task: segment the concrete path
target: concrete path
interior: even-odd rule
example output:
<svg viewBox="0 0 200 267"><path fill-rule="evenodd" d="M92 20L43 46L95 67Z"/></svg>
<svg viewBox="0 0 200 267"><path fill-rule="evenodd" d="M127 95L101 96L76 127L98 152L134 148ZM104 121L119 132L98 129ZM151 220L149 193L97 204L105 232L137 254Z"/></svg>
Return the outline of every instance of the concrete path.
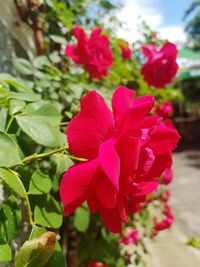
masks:
<svg viewBox="0 0 200 267"><path fill-rule="evenodd" d="M173 226L170 230L161 232L157 238L157 242L148 244L152 255L147 257L146 261L147 263L147 267L200 267L200 250L190 247L185 244L188 238L189 237L194 236L200 238L200 151L188 150L189 151L179 152L174 154L174 181L170 187L172 193L171 202L172 209L175 216L175 222Z"/></svg>

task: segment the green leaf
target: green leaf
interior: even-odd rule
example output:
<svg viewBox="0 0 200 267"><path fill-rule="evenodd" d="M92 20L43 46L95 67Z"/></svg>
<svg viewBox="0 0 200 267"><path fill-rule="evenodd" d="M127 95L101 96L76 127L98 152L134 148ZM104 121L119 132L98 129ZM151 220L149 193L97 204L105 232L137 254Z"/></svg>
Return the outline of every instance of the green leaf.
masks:
<svg viewBox="0 0 200 267"><path fill-rule="evenodd" d="M24 101L20 100L18 100L12 99L11 101L10 99L9 108L9 114L12 115L16 114L17 113L25 108L26 104Z"/></svg>
<svg viewBox="0 0 200 267"><path fill-rule="evenodd" d="M62 155L56 158L57 165L56 172L56 177L60 177L67 169L73 165L74 165L74 162L67 156L62 154Z"/></svg>
<svg viewBox="0 0 200 267"><path fill-rule="evenodd" d="M7 262L11 261L12 257L11 249L9 245L5 243L4 244L0 244L0 263Z"/></svg>
<svg viewBox="0 0 200 267"><path fill-rule="evenodd" d="M17 165L22 163L20 157L18 147L16 143L13 139L6 134L2 132L0 132L0 166L7 167L14 166L12 165Z"/></svg>
<svg viewBox="0 0 200 267"><path fill-rule="evenodd" d="M47 232L34 239L26 241L21 248L18 253L15 260L15 267L35 267L35 266L39 267L43 267L47 263L53 252L56 241L56 234L53 232Z"/></svg>
<svg viewBox="0 0 200 267"><path fill-rule="evenodd" d="M41 99L40 95L35 94L31 93L27 93L15 92L10 92L9 95L10 98L13 99L21 100L30 102L34 102L40 100L41 100Z"/></svg>
<svg viewBox="0 0 200 267"><path fill-rule="evenodd" d="M4 82L4 83L8 84L13 87L18 91L29 92L33 94L31 89L28 86L28 85L27 81L23 80L19 78L16 78L9 74L5 73L1 73L0 76L0 81ZM29 83L30 85L30 82Z"/></svg>
<svg viewBox="0 0 200 267"><path fill-rule="evenodd" d="M21 74L28 75L33 75L34 69L32 64L27 60L23 58L17 58L15 59L14 59L13 63L15 68L17 71L18 72Z"/></svg>
<svg viewBox="0 0 200 267"><path fill-rule="evenodd" d="M48 58L46 57L48 56L41 55L43 56L39 56L34 59L33 58L33 63L36 68L41 68L45 65L47 66L51 66L51 64Z"/></svg>
<svg viewBox="0 0 200 267"><path fill-rule="evenodd" d="M21 129L37 143L48 147L58 147L64 144L63 141L63 137L61 133L58 128L55 128L51 125L38 118L37 116L27 115L17 115L16 118L17 122Z"/></svg>
<svg viewBox="0 0 200 267"><path fill-rule="evenodd" d="M50 60L55 64L56 64L62 61L62 58L60 57L58 52L56 51L55 51L49 55ZM62 41L61 39L63 37L60 37L60 42L61 40L65 45L66 43L66 41L64 37Z"/></svg>
<svg viewBox="0 0 200 267"><path fill-rule="evenodd" d="M64 258L61 247L58 241L57 240L54 248L53 253L51 257L45 266L46 267L53 267L57 266L62 267L66 267L65 261ZM43 228L38 227L34 227L31 232L29 239L30 240L39 236L43 234L43 233L47 231Z"/></svg>
<svg viewBox="0 0 200 267"><path fill-rule="evenodd" d="M50 39L54 42L60 44L66 44L66 39L63 37L58 35L54 35L53 34L49 35Z"/></svg>
<svg viewBox="0 0 200 267"><path fill-rule="evenodd" d="M8 109L3 107L0 111L0 131L4 131L6 126L7 115L8 113Z"/></svg>
<svg viewBox="0 0 200 267"><path fill-rule="evenodd" d="M0 235L3 240L8 241L9 241L14 238L18 229L20 225L21 219L21 213L19 205L16 198L14 196L10 196L3 204L0 211Z"/></svg>
<svg viewBox="0 0 200 267"><path fill-rule="evenodd" d="M58 154L53 157L53 159L57 166L56 167L56 171L54 177L53 175L52 183L52 187L55 192L57 192L59 189L61 175L71 166L74 164L72 160L67 156L63 154ZM66 137L65 138L66 140Z"/></svg>
<svg viewBox="0 0 200 267"><path fill-rule="evenodd" d="M39 224L45 227L55 228L55 229L60 227L62 223L62 210L60 205L53 197L49 195L46 195L39 198L38 196L37 202L35 206L34 213L34 221Z"/></svg>
<svg viewBox="0 0 200 267"><path fill-rule="evenodd" d="M140 212L139 214L140 216L140 220L144 227L147 227L145 228L149 231L151 231L153 227L153 222L150 216L149 212L147 208L143 208Z"/></svg>
<svg viewBox="0 0 200 267"><path fill-rule="evenodd" d="M33 174L30 181L29 190L29 194L38 195L46 194L47 193L51 190L52 186L51 180L50 179L48 175L46 175L39 170L36 170Z"/></svg>
<svg viewBox="0 0 200 267"><path fill-rule="evenodd" d="M55 192L58 192L59 190L60 184L60 180L61 176L68 168L74 164L72 160L67 156L63 154L60 155L54 158L54 160L57 165L56 170L56 172L54 176L53 175L52 183L52 187ZM66 140L66 137L65 138Z"/></svg>
<svg viewBox="0 0 200 267"><path fill-rule="evenodd" d="M195 248L200 249L200 239L199 239L196 237L192 237L187 240L187 245L189 245Z"/></svg>
<svg viewBox="0 0 200 267"><path fill-rule="evenodd" d="M62 267L66 267L65 261L64 258L61 247L58 241L57 241L55 245L53 253L51 257L45 266L46 267L53 267L57 266Z"/></svg>
<svg viewBox="0 0 200 267"><path fill-rule="evenodd" d="M26 192L24 187L20 179L17 174L13 171L7 169L1 168L0 169L0 180L2 180L4 184L10 188L12 190L18 195L23 198L27 197L26 196Z"/></svg>
<svg viewBox="0 0 200 267"><path fill-rule="evenodd" d="M35 239L36 238L40 236L47 231L45 230L47 229L36 226L34 226L32 229L31 234L30 232L29 240Z"/></svg>
<svg viewBox="0 0 200 267"><path fill-rule="evenodd" d="M62 117L60 113L54 105L50 103L44 102L46 101L40 101L42 102L37 102L29 104L26 109L25 114L29 115L33 115L37 117L42 121L47 122L51 125L55 127L55 126L59 126L59 125L61 121Z"/></svg>
<svg viewBox="0 0 200 267"><path fill-rule="evenodd" d="M78 208L75 212L74 219L74 224L77 230L81 232L85 232L87 229L89 225L90 219L90 215L88 209L82 207Z"/></svg>

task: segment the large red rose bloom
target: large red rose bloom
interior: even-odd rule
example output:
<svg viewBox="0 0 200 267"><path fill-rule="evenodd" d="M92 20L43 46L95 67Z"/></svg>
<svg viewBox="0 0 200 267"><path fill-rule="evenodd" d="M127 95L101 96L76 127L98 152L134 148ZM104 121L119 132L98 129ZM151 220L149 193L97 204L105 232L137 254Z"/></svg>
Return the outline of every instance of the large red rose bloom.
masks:
<svg viewBox="0 0 200 267"><path fill-rule="evenodd" d="M138 203L145 201L146 195L157 189L158 179L163 171L171 166L172 162L171 151L175 149L180 137L175 129L164 124L161 117L148 115L154 105L154 98L151 96L145 96L135 99L135 91L129 89L121 86L114 93L112 100L112 108L113 112L108 108L104 100L97 92L93 91L84 96L81 102L81 110L71 121L67 130L67 135L70 149L75 156L84 158L89 161L77 164L67 170L63 177L60 188L60 193L64 208L65 214L69 215L86 200L92 212L100 212L103 222L108 229L113 232L121 232L122 228L122 221L127 222L129 214L132 214L138 210Z"/></svg>

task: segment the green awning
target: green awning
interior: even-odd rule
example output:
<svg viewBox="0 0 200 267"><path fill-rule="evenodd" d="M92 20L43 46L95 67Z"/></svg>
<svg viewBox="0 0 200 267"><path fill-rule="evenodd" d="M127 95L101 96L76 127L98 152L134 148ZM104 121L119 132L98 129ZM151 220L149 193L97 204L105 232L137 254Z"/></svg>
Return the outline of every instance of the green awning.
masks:
<svg viewBox="0 0 200 267"><path fill-rule="evenodd" d="M184 48L182 49L180 49L179 52L177 61L179 66L179 71L177 77L180 80L200 79L200 53L198 53L190 49Z"/></svg>

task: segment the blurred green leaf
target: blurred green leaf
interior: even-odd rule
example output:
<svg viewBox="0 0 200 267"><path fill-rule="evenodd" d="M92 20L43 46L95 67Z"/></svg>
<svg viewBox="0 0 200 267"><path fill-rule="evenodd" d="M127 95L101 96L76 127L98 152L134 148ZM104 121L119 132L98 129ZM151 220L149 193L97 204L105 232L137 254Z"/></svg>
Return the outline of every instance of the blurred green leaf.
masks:
<svg viewBox="0 0 200 267"><path fill-rule="evenodd" d="M20 225L21 219L21 213L19 205L16 198L14 196L10 196L3 204L0 210L0 235L3 240L7 242L14 238Z"/></svg>
<svg viewBox="0 0 200 267"><path fill-rule="evenodd" d="M33 65L30 63L31 62L23 58L16 58L13 60L13 64L17 72L21 73L19 74L28 75L32 75L34 71Z"/></svg>
<svg viewBox="0 0 200 267"><path fill-rule="evenodd" d="M49 37L50 37L50 39L56 43L62 44L66 44L66 39L64 37L56 35L51 34Z"/></svg>
<svg viewBox="0 0 200 267"><path fill-rule="evenodd" d="M195 237L192 237L188 239L187 244L188 245L193 247L196 248L200 249L200 239Z"/></svg>
<svg viewBox="0 0 200 267"><path fill-rule="evenodd" d="M26 104L24 101L20 100L18 100L12 99L11 101L10 99L9 108L9 114L12 115L16 114L17 113L25 108Z"/></svg>
<svg viewBox="0 0 200 267"><path fill-rule="evenodd" d="M31 93L25 93L11 92L10 94L9 92L9 97L12 99L16 99L30 102L34 102L39 100L41 99L40 95L35 94Z"/></svg>
<svg viewBox="0 0 200 267"><path fill-rule="evenodd" d="M85 232L87 229L89 225L90 219L90 215L88 209L84 208L85 207L80 207L75 211L74 220L74 225L78 231L83 232Z"/></svg>
<svg viewBox="0 0 200 267"><path fill-rule="evenodd" d="M0 131L4 131L6 126L6 122L7 118L8 110L7 108L2 108L0 111Z"/></svg>
<svg viewBox="0 0 200 267"><path fill-rule="evenodd" d="M7 134L0 132L0 166L3 167L9 167L15 165L21 164L22 163L20 157L18 147L14 140Z"/></svg>
<svg viewBox="0 0 200 267"><path fill-rule="evenodd" d="M9 245L0 241L0 263L7 262L11 261L12 257L11 249Z"/></svg>

